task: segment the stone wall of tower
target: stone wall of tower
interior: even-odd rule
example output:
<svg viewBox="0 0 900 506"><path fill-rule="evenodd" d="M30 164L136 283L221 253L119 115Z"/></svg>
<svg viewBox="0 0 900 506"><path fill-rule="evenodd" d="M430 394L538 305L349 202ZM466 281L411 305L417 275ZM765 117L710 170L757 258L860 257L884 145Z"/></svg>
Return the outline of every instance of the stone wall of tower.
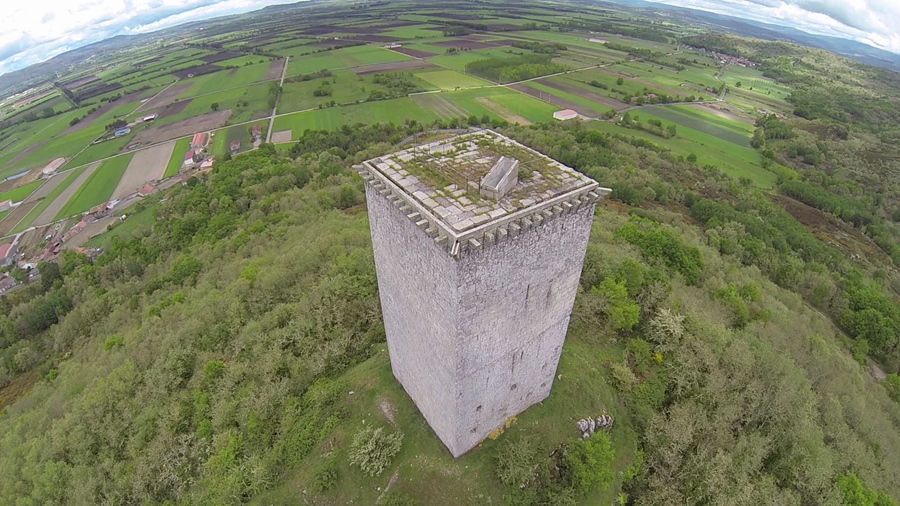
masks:
<svg viewBox="0 0 900 506"><path fill-rule="evenodd" d="M366 192L380 296L393 374L403 386L437 435L456 457L466 452L513 416L549 396L576 293L591 226L594 204L588 204L495 244L465 251L458 259L406 217L404 212L368 184Z"/></svg>
<svg viewBox="0 0 900 506"><path fill-rule="evenodd" d="M457 392L454 418L458 421L451 450L456 455L469 450L513 416L547 397L553 384L577 289L590 232L594 205L585 205L577 211L551 220L506 241L469 252L458 260L458 321L456 339L456 360Z"/></svg>

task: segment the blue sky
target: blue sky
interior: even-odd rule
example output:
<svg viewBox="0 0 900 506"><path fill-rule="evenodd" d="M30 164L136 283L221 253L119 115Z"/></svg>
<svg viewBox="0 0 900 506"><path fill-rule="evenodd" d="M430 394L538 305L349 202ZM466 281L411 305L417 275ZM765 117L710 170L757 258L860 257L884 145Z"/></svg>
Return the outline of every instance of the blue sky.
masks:
<svg viewBox="0 0 900 506"><path fill-rule="evenodd" d="M290 3L298 0L47 0L29 1L4 2L0 24L0 74L23 68L47 59L69 50L121 34L145 33L187 22L260 9L268 5Z"/></svg>
<svg viewBox="0 0 900 506"><path fill-rule="evenodd" d="M0 27L0 74L25 67L78 47L121 34L144 33L202 19L251 11L273 4L288 3L296 0L52 0L20 1L4 4ZM900 0L648 0L660 3L698 9L798 28L807 32L852 39L900 54Z"/></svg>

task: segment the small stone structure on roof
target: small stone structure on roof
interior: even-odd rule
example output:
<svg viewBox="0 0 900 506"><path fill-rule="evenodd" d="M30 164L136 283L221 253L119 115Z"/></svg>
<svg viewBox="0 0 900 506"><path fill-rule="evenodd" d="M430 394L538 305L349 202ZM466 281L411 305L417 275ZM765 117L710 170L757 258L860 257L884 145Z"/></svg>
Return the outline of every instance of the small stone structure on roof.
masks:
<svg viewBox="0 0 900 506"><path fill-rule="evenodd" d="M391 195L397 205L409 212L409 216L441 243L446 243L454 255L469 245L469 239L476 239L471 245L480 244L485 232L498 227L516 226L515 220L530 217L539 224L545 219L569 211L579 199L592 202L599 197L598 184L575 170L492 130L479 130L407 149L365 161L357 168L365 179L378 185L383 193ZM501 190L493 185L506 185Z"/></svg>

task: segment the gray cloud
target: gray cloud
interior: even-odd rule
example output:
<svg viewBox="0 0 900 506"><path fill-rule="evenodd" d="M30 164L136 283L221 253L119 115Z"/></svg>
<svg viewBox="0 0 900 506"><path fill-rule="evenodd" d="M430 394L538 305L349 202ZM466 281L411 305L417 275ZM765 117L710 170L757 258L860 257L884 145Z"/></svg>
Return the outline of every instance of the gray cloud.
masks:
<svg viewBox="0 0 900 506"><path fill-rule="evenodd" d="M3 29L0 33L0 74L19 69L46 60L63 52L121 34L142 33L170 27L181 23L254 10L273 4L290 2L295 0L45 0L41 2L19 2L10 6L4 6Z"/></svg>
<svg viewBox="0 0 900 506"><path fill-rule="evenodd" d="M727 15L785 26L789 26L815 34L835 36L854 40L900 54L900 1L896 0L648 0L654 2L698 9Z"/></svg>

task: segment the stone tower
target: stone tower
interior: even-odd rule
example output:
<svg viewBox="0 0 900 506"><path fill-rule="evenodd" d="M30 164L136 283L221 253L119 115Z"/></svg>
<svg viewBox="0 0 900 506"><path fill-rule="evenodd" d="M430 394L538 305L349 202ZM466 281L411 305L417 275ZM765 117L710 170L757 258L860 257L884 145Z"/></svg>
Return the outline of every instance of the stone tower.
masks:
<svg viewBox="0 0 900 506"><path fill-rule="evenodd" d="M366 182L367 201L381 303L392 370L439 438L456 458L469 450L511 417L549 396L568 325L590 232L595 201L609 192L587 177L494 131L482 130L421 145L367 161L356 167Z"/></svg>

